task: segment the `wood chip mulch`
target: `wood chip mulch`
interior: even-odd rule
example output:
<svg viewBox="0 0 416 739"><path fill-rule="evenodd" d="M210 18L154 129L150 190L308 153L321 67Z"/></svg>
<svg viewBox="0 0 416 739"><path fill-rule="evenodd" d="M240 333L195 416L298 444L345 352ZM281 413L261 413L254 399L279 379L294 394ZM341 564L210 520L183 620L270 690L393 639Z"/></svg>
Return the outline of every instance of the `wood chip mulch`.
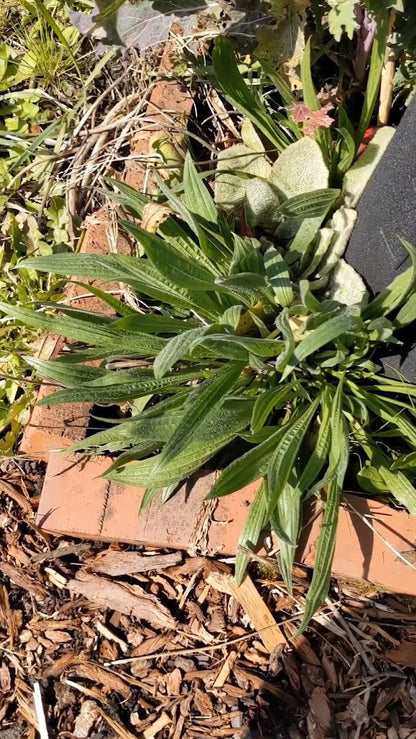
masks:
<svg viewBox="0 0 416 739"><path fill-rule="evenodd" d="M306 590L306 573L298 571L293 596L289 596L277 571L256 560L242 589L235 589L228 564L186 554L48 537L33 524L42 480L42 469L34 463L14 461L2 466L0 489L0 739L36 738L74 738L168 739L214 737L289 739L336 737L362 739L416 739L416 603L378 593L373 589L334 583L329 601L304 637L294 637Z"/></svg>

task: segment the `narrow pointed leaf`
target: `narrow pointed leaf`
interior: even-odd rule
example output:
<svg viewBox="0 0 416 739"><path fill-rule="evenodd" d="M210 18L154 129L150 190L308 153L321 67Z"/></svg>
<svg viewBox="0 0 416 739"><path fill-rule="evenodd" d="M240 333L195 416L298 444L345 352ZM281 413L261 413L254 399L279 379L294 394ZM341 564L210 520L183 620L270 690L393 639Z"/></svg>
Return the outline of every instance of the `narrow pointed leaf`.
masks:
<svg viewBox="0 0 416 739"><path fill-rule="evenodd" d="M201 337L206 333L208 327L203 327L189 330L171 338L156 357L153 364L154 375L158 379L162 378L166 373L170 371L173 366L176 362L187 354L195 343L195 339Z"/></svg>
<svg viewBox="0 0 416 739"><path fill-rule="evenodd" d="M270 461L267 473L268 487L268 516L272 512L276 504L278 498L288 481L293 469L301 444L316 411L319 404L319 396L297 417L297 419L288 424L288 428L280 440Z"/></svg>
<svg viewBox="0 0 416 739"><path fill-rule="evenodd" d="M261 533L267 522L266 513L266 502L264 490L264 481L251 504L244 528L239 538L238 545L254 551L257 545ZM244 577L246 569L250 559L249 555L240 549L237 552L235 566L235 578L238 586L240 585Z"/></svg>
<svg viewBox="0 0 416 739"><path fill-rule="evenodd" d="M323 323L317 328L311 331L298 345L292 355L282 375L282 381L299 364L312 354L325 345L347 333L354 332L357 326L354 318L346 313L344 313L333 317Z"/></svg>
<svg viewBox="0 0 416 739"><path fill-rule="evenodd" d="M259 443L225 468L207 496L207 499L222 497L242 488L260 478L266 474L270 459L275 448L285 431L284 426L273 433L270 437Z"/></svg>
<svg viewBox="0 0 416 739"><path fill-rule="evenodd" d="M292 393L294 386L293 382L283 387L276 387L265 391L259 395L255 402L251 424L251 430L254 434L261 430L263 427L272 410L282 408Z"/></svg>
<svg viewBox="0 0 416 739"><path fill-rule="evenodd" d="M198 434L199 428L218 412L218 409L224 401L227 394L233 387L245 366L240 363L233 363L218 371L212 380L207 380L201 385L195 398L185 410L184 417L176 430L166 444L158 460L157 469L159 471L168 465L183 450L190 445L194 437Z"/></svg>

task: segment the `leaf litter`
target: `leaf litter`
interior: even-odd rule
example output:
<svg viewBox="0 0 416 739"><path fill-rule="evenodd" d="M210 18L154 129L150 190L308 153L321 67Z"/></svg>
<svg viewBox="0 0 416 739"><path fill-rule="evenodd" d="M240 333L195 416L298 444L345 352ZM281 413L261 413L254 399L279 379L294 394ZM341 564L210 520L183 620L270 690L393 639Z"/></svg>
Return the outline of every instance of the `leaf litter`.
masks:
<svg viewBox="0 0 416 739"><path fill-rule="evenodd" d="M295 636L301 619L309 572L296 568L293 596L288 594L279 575L263 557L257 557L244 587L233 584L228 564L182 553L54 538L41 532L33 523L44 471L37 462L3 462L0 502L0 646L0 735L8 739L35 737L42 708L50 737L103 737L140 738L219 737L346 738L416 737L416 618L413 601L386 595L368 587L333 582L327 611L319 615L306 635Z"/></svg>

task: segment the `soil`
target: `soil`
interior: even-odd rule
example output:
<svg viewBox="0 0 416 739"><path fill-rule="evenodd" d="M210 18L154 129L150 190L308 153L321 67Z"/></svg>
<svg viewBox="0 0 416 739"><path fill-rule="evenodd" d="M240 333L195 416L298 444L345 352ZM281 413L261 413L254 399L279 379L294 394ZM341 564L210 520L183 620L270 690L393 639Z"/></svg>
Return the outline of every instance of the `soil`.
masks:
<svg viewBox="0 0 416 739"><path fill-rule="evenodd" d="M33 700L35 682L39 682L50 738L161 737L264 737L287 739L337 737L408 739L416 736L416 619L413 600L392 598L373 590L335 581L326 607L304 637L294 638L308 582L308 571L298 570L293 596L288 594L277 572L267 569L260 557L252 566L253 586L278 626L281 644L271 652L263 635L255 631L248 616L235 597L213 587L217 581L228 577L228 565L203 557L188 557L180 552L87 542L47 536L35 526L34 520L44 468L40 463L15 460L2 464L0 508L1 533L0 538L0 738L35 737L37 721Z"/></svg>

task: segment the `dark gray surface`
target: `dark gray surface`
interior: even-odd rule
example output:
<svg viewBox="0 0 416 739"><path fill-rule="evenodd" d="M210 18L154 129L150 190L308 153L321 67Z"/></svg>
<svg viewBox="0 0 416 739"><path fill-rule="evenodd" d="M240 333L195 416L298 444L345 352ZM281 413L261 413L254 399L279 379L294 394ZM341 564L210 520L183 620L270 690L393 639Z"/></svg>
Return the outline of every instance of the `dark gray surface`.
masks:
<svg viewBox="0 0 416 739"><path fill-rule="evenodd" d="M403 237L416 246L416 97L404 115L392 140L377 167L359 203L358 209L358 220L346 252L345 258L363 277L373 293L380 291L408 266L407 253L401 245L398 236ZM386 374L397 378L397 371L401 372L409 381L416 382L416 364L415 331L412 327L403 334L407 349L399 355L396 348L394 354L383 359L383 364Z"/></svg>

